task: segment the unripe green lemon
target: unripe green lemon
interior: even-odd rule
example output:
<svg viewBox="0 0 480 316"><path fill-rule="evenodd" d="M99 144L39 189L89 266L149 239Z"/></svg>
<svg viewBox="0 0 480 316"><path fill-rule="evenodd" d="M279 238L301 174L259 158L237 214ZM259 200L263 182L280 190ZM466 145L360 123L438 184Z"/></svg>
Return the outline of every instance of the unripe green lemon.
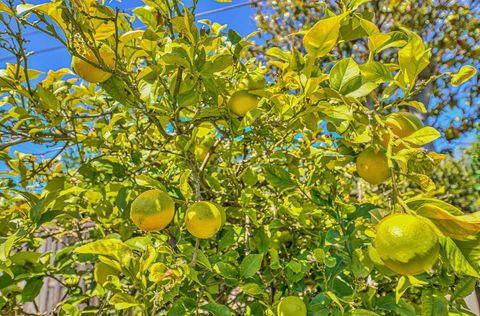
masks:
<svg viewBox="0 0 480 316"><path fill-rule="evenodd" d="M307 314L307 310L305 304L299 297L295 296L288 296L284 298L283 298L279 304L277 308L277 310L278 316L306 316Z"/></svg>
<svg viewBox="0 0 480 316"><path fill-rule="evenodd" d="M406 214L394 214L386 217L380 221L376 227L377 232L374 244L378 254L388 268L399 274L406 275L413 275L428 271L437 260L439 253L439 242L438 237L433 228L425 220L418 216Z"/></svg>
<svg viewBox="0 0 480 316"><path fill-rule="evenodd" d="M165 228L173 219L175 211L174 203L168 194L160 190L150 190L140 194L132 203L131 208L130 217L136 226L145 231L156 231Z"/></svg>

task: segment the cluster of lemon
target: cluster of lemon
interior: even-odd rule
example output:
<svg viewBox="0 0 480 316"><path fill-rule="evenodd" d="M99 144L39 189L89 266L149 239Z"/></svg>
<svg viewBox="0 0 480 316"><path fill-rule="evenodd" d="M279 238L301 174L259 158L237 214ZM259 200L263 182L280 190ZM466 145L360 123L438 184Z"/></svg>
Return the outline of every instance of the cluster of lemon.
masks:
<svg viewBox="0 0 480 316"><path fill-rule="evenodd" d="M100 44L97 55L90 49L80 45L80 55L72 57L71 66L76 74L86 81L92 83L100 83L106 81L112 76L112 72L102 68L114 69L115 63L115 52L107 45ZM242 83L244 89L237 91L231 95L227 104L230 111L238 117L243 117L251 110L258 106L258 97L252 92L263 89L265 85L265 79L262 77L253 78L249 77L247 81Z"/></svg>
<svg viewBox="0 0 480 316"><path fill-rule="evenodd" d="M167 193L160 190L154 189L142 193L132 202L130 216L134 224L141 229L145 231L156 231L161 230L168 226L174 218L175 212L175 206L174 202ZM225 222L225 213L222 207L214 203L205 201L193 203L186 211L184 220L187 230L195 237L202 239L207 239L213 236L219 231Z"/></svg>
<svg viewBox="0 0 480 316"><path fill-rule="evenodd" d="M361 152L357 158L356 162L357 172L365 181L375 185L385 182L390 176L390 170L385 150L391 140L389 130L394 136L394 138L402 139L408 137L416 131L424 127L423 123L418 117L411 113L407 112L396 112L387 116L385 123L388 129L385 133L382 134L381 141L382 149L376 150L372 147L368 147ZM403 144L393 147L393 152L397 152L405 148Z"/></svg>
<svg viewBox="0 0 480 316"><path fill-rule="evenodd" d="M439 252L439 242L438 237L432 224L422 217L410 214L394 214L386 217L376 226L375 248L386 267L399 274L406 275L413 275L427 271L436 262ZM424 127L422 121L412 113L406 112L397 112L389 115L385 122L388 129L382 136L381 141L382 149L377 151L372 147L368 147L360 153L356 161L357 173L366 181L375 185L385 182L390 176L390 170L385 150L391 140L391 133L397 139L402 139L411 135L416 131ZM393 146L392 150L395 154L406 147L400 142L398 146Z"/></svg>

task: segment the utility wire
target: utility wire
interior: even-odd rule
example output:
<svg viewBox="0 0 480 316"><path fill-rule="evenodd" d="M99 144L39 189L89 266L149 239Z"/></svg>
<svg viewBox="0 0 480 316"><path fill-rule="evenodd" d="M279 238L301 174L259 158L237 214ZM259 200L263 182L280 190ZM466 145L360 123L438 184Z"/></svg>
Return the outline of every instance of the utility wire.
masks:
<svg viewBox="0 0 480 316"><path fill-rule="evenodd" d="M233 5L228 6L221 8L200 12L194 15L197 17L199 17L222 12L235 9L246 6L251 5L255 5L265 0L255 0L253 1L247 1ZM36 55L58 50L65 48L65 46L61 45L60 46L56 46L38 50L33 53ZM5 62L16 59L13 55L8 57L0 58L0 62ZM30 36L35 34L42 33L40 31L31 31L33 32L28 32L23 35ZM135 8L130 8L123 11L131 11ZM146 27L142 27L142 29L144 28Z"/></svg>

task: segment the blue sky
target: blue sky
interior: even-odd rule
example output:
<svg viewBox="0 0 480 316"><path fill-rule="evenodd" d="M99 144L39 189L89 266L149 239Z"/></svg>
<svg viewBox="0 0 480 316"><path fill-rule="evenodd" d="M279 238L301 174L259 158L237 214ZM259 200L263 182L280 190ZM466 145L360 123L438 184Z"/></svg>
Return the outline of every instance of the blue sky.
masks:
<svg viewBox="0 0 480 316"><path fill-rule="evenodd" d="M223 24L228 24L229 28L233 28L242 35L246 35L256 30L256 26L252 17L256 9L249 6L244 6L224 11L218 13L214 13L201 17L201 19L208 19ZM66 49L58 49L58 50L32 55L29 61L31 68L43 71L47 71L51 69L57 69L70 66L70 58ZM30 41L27 46L29 50L33 52L60 45L57 41L42 33L36 33L27 37ZM223 8L244 2L245 1L235 1L231 3L220 3L213 0L200 0L197 7L197 13ZM138 0L129 0L124 2L110 1L106 3L113 7L118 7L123 10L128 10L140 6L144 3ZM31 0L26 3L37 4L48 2L48 0ZM0 58L4 57L0 55ZM128 13L132 12L129 10Z"/></svg>

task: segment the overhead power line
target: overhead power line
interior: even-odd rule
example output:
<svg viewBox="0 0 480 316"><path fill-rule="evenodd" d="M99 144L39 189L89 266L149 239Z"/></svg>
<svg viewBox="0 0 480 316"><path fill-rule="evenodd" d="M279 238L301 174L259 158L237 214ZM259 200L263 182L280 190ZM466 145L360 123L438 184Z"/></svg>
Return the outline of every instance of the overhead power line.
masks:
<svg viewBox="0 0 480 316"><path fill-rule="evenodd" d="M205 16L231 10L250 5L255 5L265 0L256 0L254 1L247 1L240 3L228 6L221 8L200 12L194 15L197 17ZM65 46L61 45L59 46L49 47L35 51L34 54L37 55L53 51L59 50L65 48ZM0 58L0 62L5 62L15 60L15 56L10 56L8 57ZM40 33L40 31L33 31L25 33L25 35L29 36ZM135 8L129 8L124 11L131 11Z"/></svg>

